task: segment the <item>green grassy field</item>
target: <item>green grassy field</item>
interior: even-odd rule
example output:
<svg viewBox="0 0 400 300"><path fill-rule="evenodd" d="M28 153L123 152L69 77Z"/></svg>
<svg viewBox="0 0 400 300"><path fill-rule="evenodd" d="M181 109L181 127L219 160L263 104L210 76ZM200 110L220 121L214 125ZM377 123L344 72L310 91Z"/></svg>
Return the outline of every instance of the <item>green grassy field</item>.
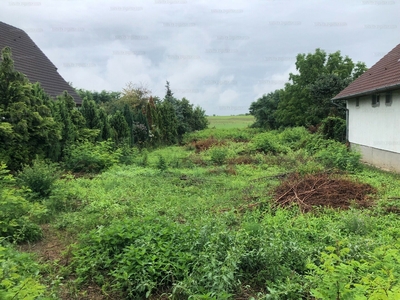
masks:
<svg viewBox="0 0 400 300"><path fill-rule="evenodd" d="M236 128L245 128L249 126L254 123L254 117L250 115L248 116L242 115L244 116L209 116L208 119L210 123L208 128L212 128L214 127L218 129L223 128L223 129Z"/></svg>
<svg viewBox="0 0 400 300"><path fill-rule="evenodd" d="M45 205L51 214L41 225L44 232L43 240L20 246L20 250L34 252L36 256L29 259L8 244L0 244L0 276L0 297L5 294L5 299L49 299L151 299L201 300L334 299L400 299L400 223L399 214L400 176L360 165L358 153L348 152L345 145L311 134L304 128L288 129L282 132L261 132L255 129L210 129L186 135L182 146L172 146L151 150L133 151L129 165L117 164L98 175L65 174L52 186L51 196L35 201L35 207ZM7 187L0 191L0 204L22 201ZM33 230L27 217L22 224L25 236ZM100 155L90 150L85 155ZM13 229L19 224L13 220Z"/></svg>

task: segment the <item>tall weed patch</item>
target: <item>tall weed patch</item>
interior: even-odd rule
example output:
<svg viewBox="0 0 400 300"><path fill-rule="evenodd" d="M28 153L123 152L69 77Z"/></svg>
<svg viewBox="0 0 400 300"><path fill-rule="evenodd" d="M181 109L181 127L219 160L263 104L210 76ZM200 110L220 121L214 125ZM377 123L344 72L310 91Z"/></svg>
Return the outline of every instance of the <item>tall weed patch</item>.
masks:
<svg viewBox="0 0 400 300"><path fill-rule="evenodd" d="M289 148L289 147L281 143L281 142L278 136L275 131L269 131L271 132L267 132L256 135L252 140L252 145L254 150L272 154L274 155L280 153L284 153L288 152Z"/></svg>
<svg viewBox="0 0 400 300"><path fill-rule="evenodd" d="M13 299L17 300L36 299L44 299L43 297L45 293L46 287L40 283L38 274L39 272L39 265L27 254L18 252L8 245L4 244L4 246L0 239L0 299Z"/></svg>
<svg viewBox="0 0 400 300"><path fill-rule="evenodd" d="M190 226L177 224L162 218L155 219L150 218L146 219L132 219L116 222L105 228L101 227L84 236L75 257L77 274L81 280L92 278L99 284L103 284L107 278L113 278L113 289L120 291L125 295L131 298L146 298L158 288L171 287L173 283L181 280L191 272L195 258L192 252L195 242L195 235Z"/></svg>
<svg viewBox="0 0 400 300"><path fill-rule="evenodd" d="M46 208L37 202L33 203L25 199L23 191L15 189L16 180L12 175L7 172L5 164L1 164L0 167L0 238L3 237L7 240L12 242L37 241L43 236L40 228L36 223L36 221L43 217L47 212Z"/></svg>

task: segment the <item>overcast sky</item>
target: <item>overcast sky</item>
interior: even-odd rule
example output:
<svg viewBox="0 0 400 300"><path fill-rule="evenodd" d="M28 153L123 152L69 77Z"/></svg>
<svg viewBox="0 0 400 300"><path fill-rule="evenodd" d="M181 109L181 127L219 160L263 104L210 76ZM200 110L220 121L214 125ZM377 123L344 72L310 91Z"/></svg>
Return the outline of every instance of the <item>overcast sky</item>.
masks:
<svg viewBox="0 0 400 300"><path fill-rule="evenodd" d="M57 67L60 74L75 87L98 91L105 90L120 91L130 82L143 85L150 89L154 95L163 97L165 93L165 81L169 80L172 91L177 98L184 97L205 109L207 114L232 115L248 112L249 105L262 95L284 86L290 72L295 72L295 58L298 53L311 53L318 47L329 53L339 50L354 61L364 61L369 68L400 42L400 0L251 0L247 1L163 0L110 1L102 0L40 0L26 1L2 0L0 7L0 20L25 31Z"/></svg>

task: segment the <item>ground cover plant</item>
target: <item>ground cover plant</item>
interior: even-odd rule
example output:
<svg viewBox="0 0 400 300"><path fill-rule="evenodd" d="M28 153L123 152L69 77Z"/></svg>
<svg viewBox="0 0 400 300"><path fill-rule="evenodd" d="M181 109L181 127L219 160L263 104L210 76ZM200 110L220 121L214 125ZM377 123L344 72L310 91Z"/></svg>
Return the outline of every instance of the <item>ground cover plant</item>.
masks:
<svg viewBox="0 0 400 300"><path fill-rule="evenodd" d="M290 129L263 132L258 129L209 129L184 135L180 145L153 149L138 149L130 152L124 163L117 159L96 175L84 171L63 173L42 196L24 197L24 193L31 193L3 169L3 176L9 183L1 187L2 195L12 195L16 201L37 205L46 210L46 218L35 218L24 211L20 218L43 229L42 240L31 247L15 245L24 240L10 240L14 245L6 244L16 254L15 248L36 253L39 264L26 260L29 267L20 276L32 277L31 285L26 285L28 295L39 285L40 294L32 294L32 299L180 299L398 299L400 290L399 247L400 226L398 198L400 194L400 176L364 166L359 161L360 156L339 142L325 139L317 133L312 134L302 127ZM18 299L15 290L6 287L7 277L1 274L0 291ZM93 155L93 161L97 161L98 149L86 144L85 153ZM1 224L6 230L15 223L10 220ZM7 254L15 264L18 260L15 255ZM56 247L57 255L48 255Z"/></svg>
<svg viewBox="0 0 400 300"><path fill-rule="evenodd" d="M250 115L237 115L233 116L208 116L207 118L209 122L209 128L226 129L231 129L244 128L248 127L253 124L255 120L254 116Z"/></svg>

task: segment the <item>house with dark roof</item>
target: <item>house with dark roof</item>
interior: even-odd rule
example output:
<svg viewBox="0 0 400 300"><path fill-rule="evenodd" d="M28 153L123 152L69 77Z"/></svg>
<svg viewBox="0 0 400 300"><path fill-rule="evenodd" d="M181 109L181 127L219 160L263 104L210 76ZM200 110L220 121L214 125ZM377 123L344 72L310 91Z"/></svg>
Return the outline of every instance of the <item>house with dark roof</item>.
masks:
<svg viewBox="0 0 400 300"><path fill-rule="evenodd" d="M72 87L67 83L57 71L56 67L39 48L27 34L22 30L2 22L0 22L0 50L4 49L7 46L11 48L15 69L25 75L31 83L39 82L47 94L53 98L54 98L66 91L73 97L76 104L81 106L82 100Z"/></svg>
<svg viewBox="0 0 400 300"><path fill-rule="evenodd" d="M352 148L358 149L362 155L362 159L366 162L381 168L400 172L400 43L368 70L332 99L333 101L338 100L346 100L347 114L347 138Z"/></svg>

